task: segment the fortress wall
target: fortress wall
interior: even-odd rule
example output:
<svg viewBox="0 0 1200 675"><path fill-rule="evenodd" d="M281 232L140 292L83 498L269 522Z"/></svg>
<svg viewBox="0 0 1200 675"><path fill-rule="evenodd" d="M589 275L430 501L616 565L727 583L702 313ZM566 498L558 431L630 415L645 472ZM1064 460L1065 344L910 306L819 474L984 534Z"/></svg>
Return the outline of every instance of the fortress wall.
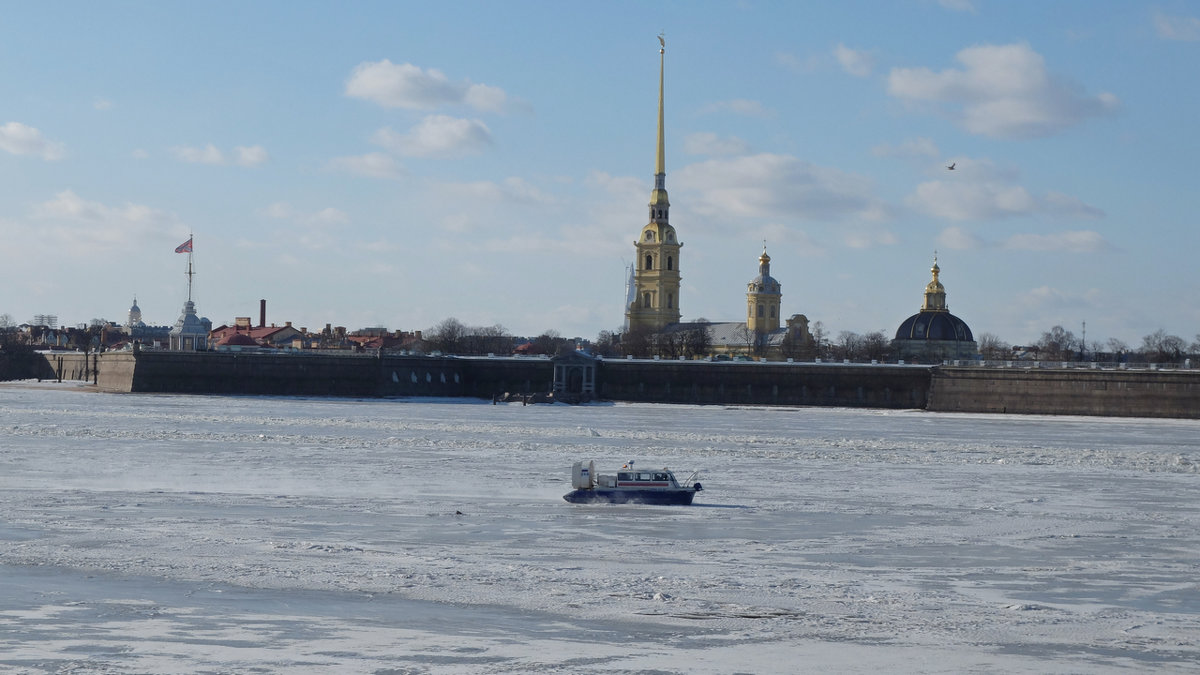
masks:
<svg viewBox="0 0 1200 675"><path fill-rule="evenodd" d="M133 355L135 362L130 391L145 392L340 396L377 396L380 371L377 358L363 357L292 356L255 353L142 351Z"/></svg>
<svg viewBox="0 0 1200 675"><path fill-rule="evenodd" d="M32 371L25 376L44 380L55 380L92 381L96 362L96 355L79 352L51 352L40 354L33 364Z"/></svg>
<svg viewBox="0 0 1200 675"><path fill-rule="evenodd" d="M841 406L884 408L927 408L932 411L961 412L1200 418L1200 371L1002 369L998 368L686 361L613 360L597 362L598 398L619 401L713 404ZM36 377L94 382L102 391L325 396L470 396L488 399L501 393L543 393L552 389L553 365L549 359L237 353L143 351L88 354L65 352L39 355Z"/></svg>
<svg viewBox="0 0 1200 675"><path fill-rule="evenodd" d="M553 364L548 358L499 358L475 357L461 360L467 364L466 370L465 395L487 398L504 393L526 394L545 393L552 391L553 381Z"/></svg>
<svg viewBox="0 0 1200 675"><path fill-rule="evenodd" d="M631 401L713 404L812 405L893 408L925 408L928 392L929 368L891 365L853 365L759 362L659 361L607 360L601 363L598 377L600 398Z"/></svg>
<svg viewBox="0 0 1200 675"><path fill-rule="evenodd" d="M485 398L510 391L521 393L549 392L554 368L548 359L471 359L450 357L319 354L142 351L100 353L97 386L102 391L327 396L475 396ZM61 371L63 379L92 381L88 359L81 353L46 354L38 363L43 379L55 379Z"/></svg>
<svg viewBox="0 0 1200 675"><path fill-rule="evenodd" d="M939 367L933 370L929 410L945 412L976 412L1189 418L1200 418L1200 371L1138 371L1069 369L1059 370L1037 369L987 369L975 367Z"/></svg>

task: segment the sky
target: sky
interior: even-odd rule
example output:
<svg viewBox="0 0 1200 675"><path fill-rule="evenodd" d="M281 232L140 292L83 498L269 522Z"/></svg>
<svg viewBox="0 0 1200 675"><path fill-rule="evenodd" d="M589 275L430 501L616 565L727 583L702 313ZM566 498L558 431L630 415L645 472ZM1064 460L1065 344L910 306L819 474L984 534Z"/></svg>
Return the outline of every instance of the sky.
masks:
<svg viewBox="0 0 1200 675"><path fill-rule="evenodd" d="M34 3L0 0L0 311L19 323L49 313L68 326L100 318L124 323L135 296L147 324L173 325L188 295L187 257L174 249L194 234L194 299L199 313L219 325L267 308L267 323L422 331L451 316L468 325L501 325L516 335L594 336L622 326L626 277L653 185L659 62L657 34L665 34L666 185L681 249L683 319L744 320L746 290L765 244L783 291L783 314L804 314L833 337L842 331L887 333L920 308L935 251L950 310L981 334L1024 345L1057 324L1099 343L1114 338L1134 345L1159 328L1192 341L1200 332L1200 206L1195 159L1200 153L1200 2L925 0L885 2L390 2Z"/></svg>

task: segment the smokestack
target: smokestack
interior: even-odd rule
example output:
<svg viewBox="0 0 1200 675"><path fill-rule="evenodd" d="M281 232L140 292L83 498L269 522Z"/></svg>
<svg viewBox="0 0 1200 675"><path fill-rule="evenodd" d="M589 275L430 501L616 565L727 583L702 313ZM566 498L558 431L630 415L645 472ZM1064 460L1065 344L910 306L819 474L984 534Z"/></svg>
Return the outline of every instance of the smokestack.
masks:
<svg viewBox="0 0 1200 675"><path fill-rule="evenodd" d="M260 318L259 327L265 327L266 323L266 299L260 299Z"/></svg>

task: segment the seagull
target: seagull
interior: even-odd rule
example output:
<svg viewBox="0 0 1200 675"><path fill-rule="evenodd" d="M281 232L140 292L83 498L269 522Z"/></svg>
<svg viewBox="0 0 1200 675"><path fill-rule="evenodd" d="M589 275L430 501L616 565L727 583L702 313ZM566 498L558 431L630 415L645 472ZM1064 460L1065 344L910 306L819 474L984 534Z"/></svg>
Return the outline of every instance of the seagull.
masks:
<svg viewBox="0 0 1200 675"><path fill-rule="evenodd" d="M952 163L952 164L946 167L949 170L955 170L955 167L956 163Z"/></svg>

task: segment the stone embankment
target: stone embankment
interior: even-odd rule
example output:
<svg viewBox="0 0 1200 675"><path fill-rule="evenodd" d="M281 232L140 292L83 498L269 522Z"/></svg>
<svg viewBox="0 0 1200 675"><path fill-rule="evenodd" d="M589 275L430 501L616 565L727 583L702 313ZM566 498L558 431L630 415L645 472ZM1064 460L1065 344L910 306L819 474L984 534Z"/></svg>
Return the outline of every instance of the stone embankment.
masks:
<svg viewBox="0 0 1200 675"><path fill-rule="evenodd" d="M1200 418L1200 371L957 366L939 366L631 360L600 360L596 375L597 399L616 401L740 405L806 405L922 409L941 412L959 412ZM45 355L34 377L89 381L102 391L131 392L376 397L432 396L492 398L506 393L523 395L549 392L552 386L553 362L544 358L512 358L313 354L199 353L143 351L99 354L59 353Z"/></svg>

